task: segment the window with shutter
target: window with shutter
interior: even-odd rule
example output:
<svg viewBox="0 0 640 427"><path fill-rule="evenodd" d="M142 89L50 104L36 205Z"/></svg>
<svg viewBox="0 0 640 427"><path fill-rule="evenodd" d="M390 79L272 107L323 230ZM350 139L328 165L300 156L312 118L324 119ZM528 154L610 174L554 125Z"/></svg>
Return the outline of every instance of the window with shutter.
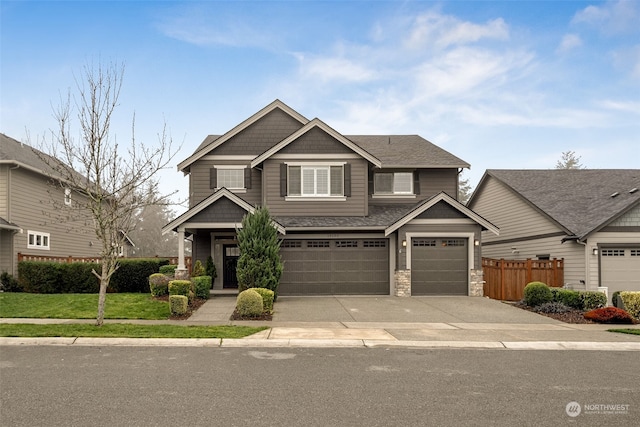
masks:
<svg viewBox="0 0 640 427"><path fill-rule="evenodd" d="M285 196L290 197L338 197L343 198L346 196L345 191L345 165L328 165L288 164L286 171L287 179L287 191Z"/></svg>

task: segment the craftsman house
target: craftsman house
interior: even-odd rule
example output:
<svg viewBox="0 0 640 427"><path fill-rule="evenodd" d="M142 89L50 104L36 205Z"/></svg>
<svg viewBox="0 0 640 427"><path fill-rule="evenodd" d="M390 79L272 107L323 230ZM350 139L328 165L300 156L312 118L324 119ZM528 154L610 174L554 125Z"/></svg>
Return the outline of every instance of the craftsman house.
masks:
<svg viewBox="0 0 640 427"><path fill-rule="evenodd" d="M354 294L405 295L482 295L480 240L483 229L497 234L498 228L457 201L458 175L469 164L417 135L343 135L319 119L309 120L280 101L276 100L223 135L208 135L192 155L178 165L178 170L189 176L190 209L164 227L163 232L176 231L181 235L179 269L184 269L184 237L193 236L193 257L204 262L211 254L219 272L213 289L237 287L235 268L239 254L235 231L245 214L258 205L267 206L282 237L281 256L285 266L279 289L279 295Z"/></svg>
<svg viewBox="0 0 640 427"><path fill-rule="evenodd" d="M499 227L500 236L483 233L483 255L492 258L519 259L543 259L564 258L564 275L567 286L578 289L596 290L600 287L607 288L609 295L616 291L629 290L640 291L640 169L590 170L586 169L560 170L487 170L467 205Z"/></svg>
<svg viewBox="0 0 640 427"><path fill-rule="evenodd" d="M98 257L101 244L97 244L94 228L83 221L64 220L63 209L72 209L81 195L60 183L54 183L51 178L55 173L51 166L55 160L31 147L5 135L0 133L0 271L17 275L19 253L35 260L55 260L71 257Z"/></svg>

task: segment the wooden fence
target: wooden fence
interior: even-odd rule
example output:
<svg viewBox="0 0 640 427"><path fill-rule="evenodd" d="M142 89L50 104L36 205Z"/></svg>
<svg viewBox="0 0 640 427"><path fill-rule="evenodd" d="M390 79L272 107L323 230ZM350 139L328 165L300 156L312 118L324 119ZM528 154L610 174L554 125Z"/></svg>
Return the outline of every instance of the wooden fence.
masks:
<svg viewBox="0 0 640 427"><path fill-rule="evenodd" d="M85 263L100 263L100 257L76 257L70 256L64 257L40 255L33 255L18 253L18 262L25 261L51 262L64 263L72 263L76 262ZM169 260L169 264L174 265L178 265L178 257L161 257L157 256L155 257L128 257L122 259L139 259L160 258ZM185 257L186 270L191 271L192 257Z"/></svg>
<svg viewBox="0 0 640 427"><path fill-rule="evenodd" d="M530 259L522 260L511 260L483 258L482 262L484 277L484 295L494 299L513 301L518 301L522 299L524 287L529 283L533 281L540 281L552 287L562 287L564 279L564 259L540 260L534 260Z"/></svg>

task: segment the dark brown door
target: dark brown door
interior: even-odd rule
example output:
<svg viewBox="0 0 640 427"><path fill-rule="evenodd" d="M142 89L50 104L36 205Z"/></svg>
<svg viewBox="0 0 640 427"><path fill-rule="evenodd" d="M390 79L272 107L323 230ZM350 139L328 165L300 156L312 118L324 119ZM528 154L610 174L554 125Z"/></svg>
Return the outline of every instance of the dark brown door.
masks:
<svg viewBox="0 0 640 427"><path fill-rule="evenodd" d="M237 288L238 286L237 273L236 275L237 266L239 255L239 247L236 245L223 245L223 288Z"/></svg>

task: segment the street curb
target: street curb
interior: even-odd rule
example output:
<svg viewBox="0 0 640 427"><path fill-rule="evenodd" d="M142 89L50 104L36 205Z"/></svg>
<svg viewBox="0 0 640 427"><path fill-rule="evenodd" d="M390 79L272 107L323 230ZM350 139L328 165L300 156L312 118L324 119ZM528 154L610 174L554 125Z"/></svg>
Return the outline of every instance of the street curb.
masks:
<svg viewBox="0 0 640 427"><path fill-rule="evenodd" d="M104 346L157 347L204 347L213 348L217 347L232 348L404 348L427 349L490 349L513 350L554 350L607 351L640 351L640 342L586 342L552 341L519 342L507 341L404 341L351 339L345 340L311 339L185 339L149 338L110 338L58 337L48 338L0 337L0 346Z"/></svg>

